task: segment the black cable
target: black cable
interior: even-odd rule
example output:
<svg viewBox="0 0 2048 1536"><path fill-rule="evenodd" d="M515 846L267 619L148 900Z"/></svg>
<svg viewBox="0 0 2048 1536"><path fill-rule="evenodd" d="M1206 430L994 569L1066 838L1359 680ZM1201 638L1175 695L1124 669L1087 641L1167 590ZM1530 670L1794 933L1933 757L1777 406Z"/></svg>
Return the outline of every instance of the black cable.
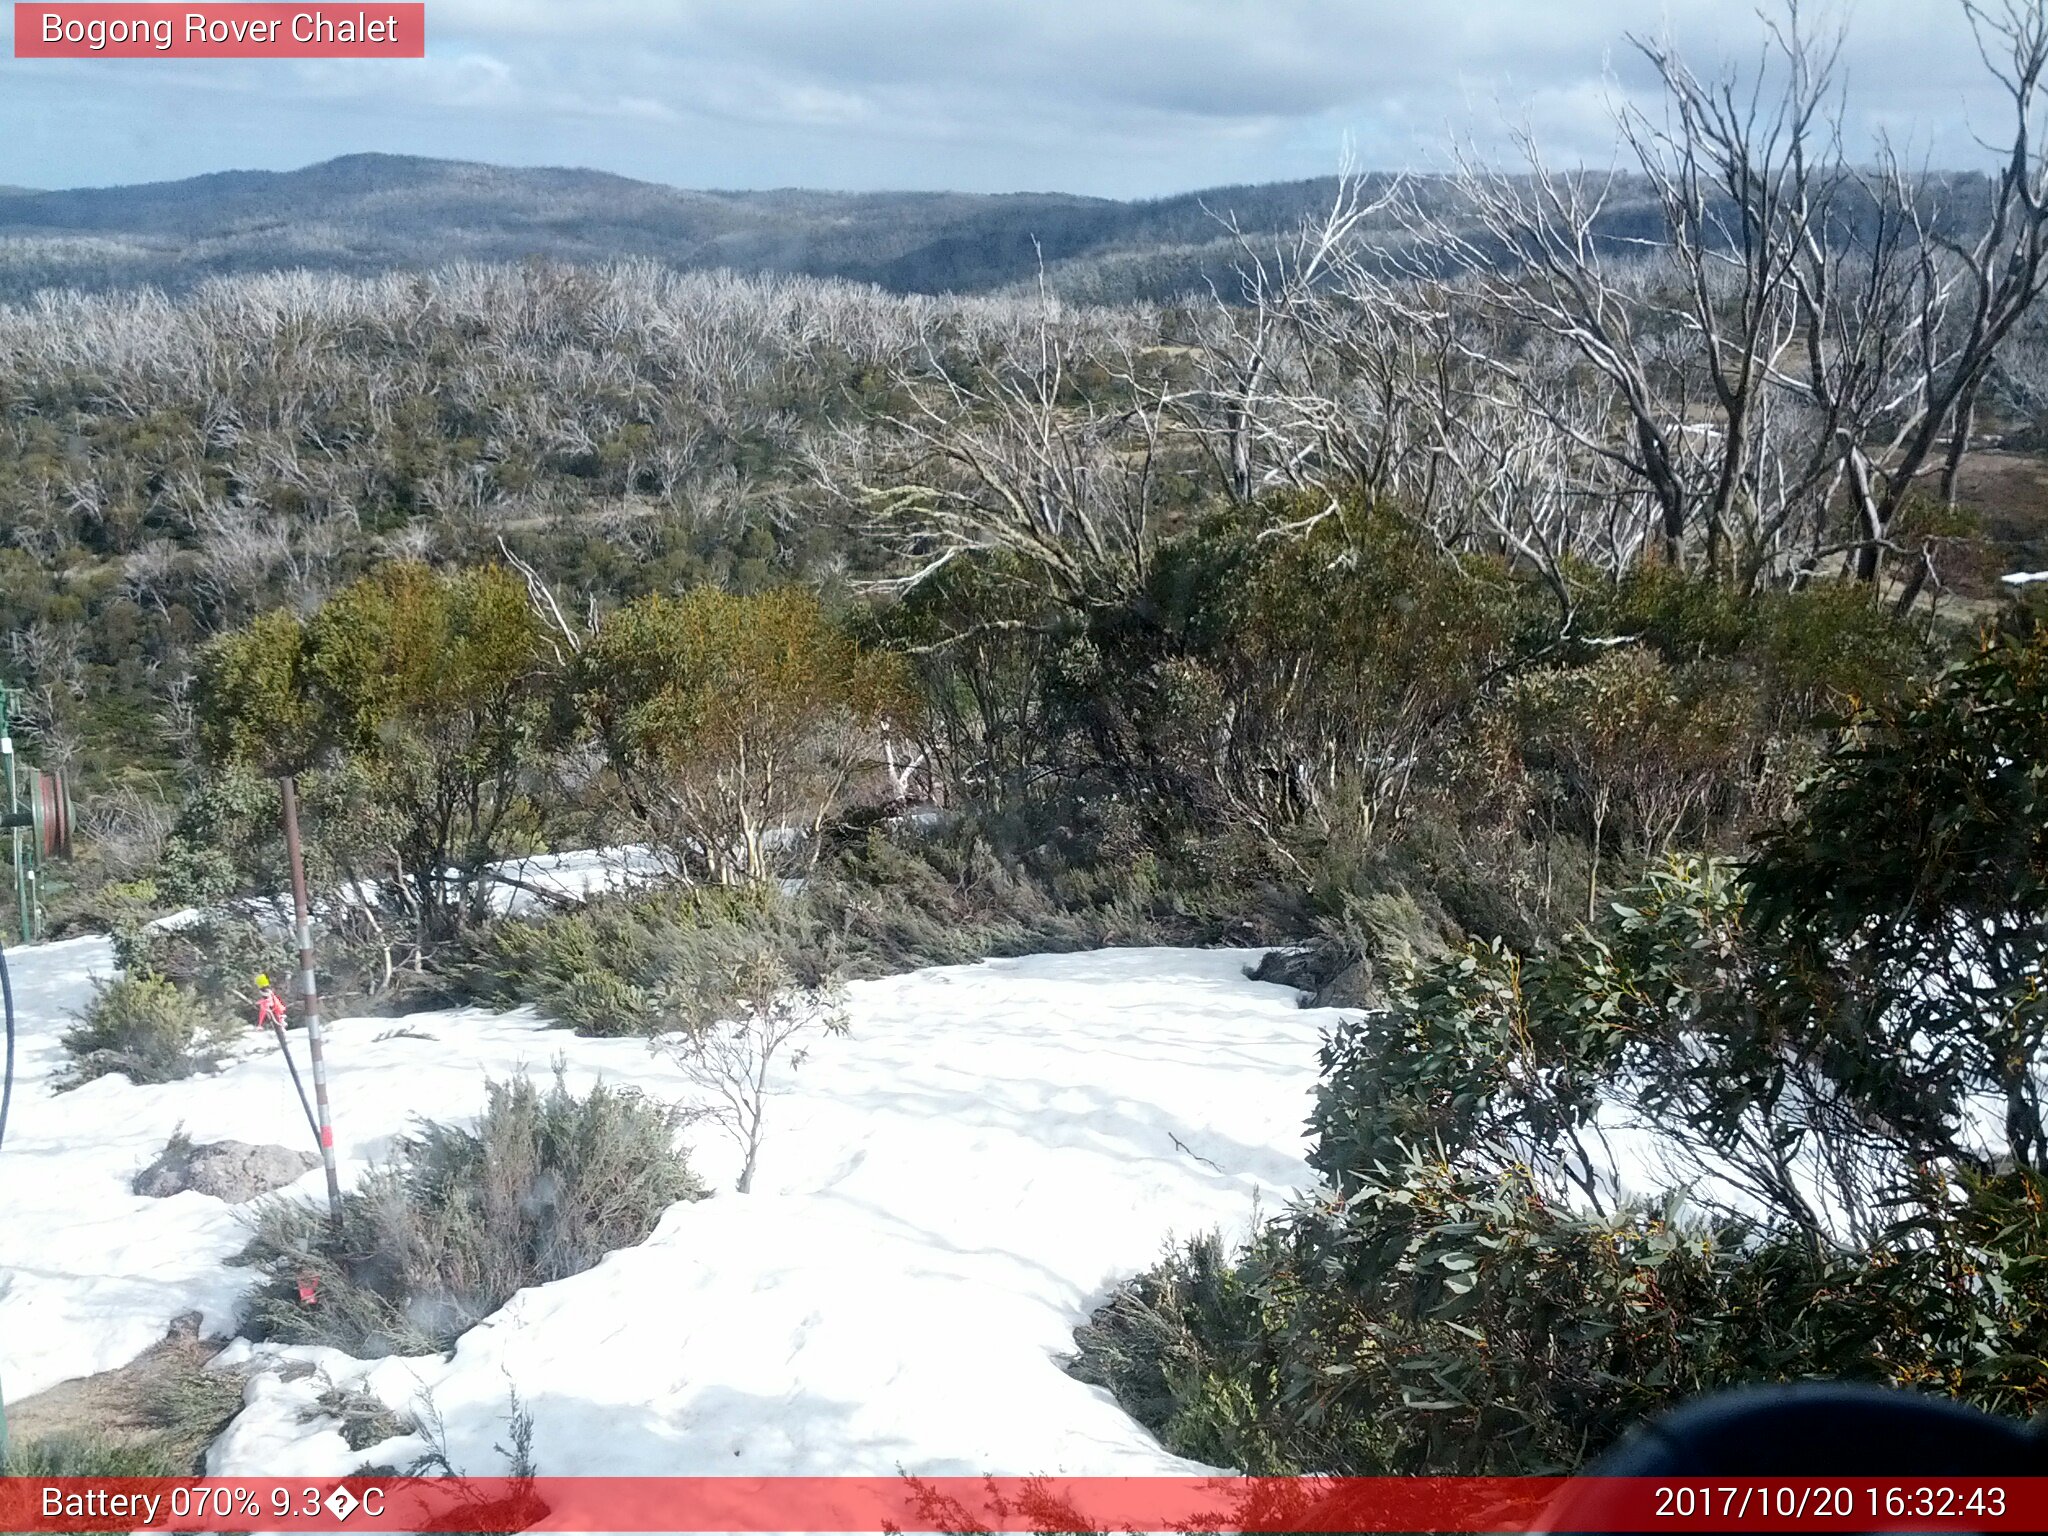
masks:
<svg viewBox="0 0 2048 1536"><path fill-rule="evenodd" d="M4 949L0 949L0 1006L4 1006L5 1024L5 1044L4 1069L0 1069L0 1145L4 1142L14 1078L16 1039L15 1015L11 982L5 956Z"/></svg>
<svg viewBox="0 0 2048 1536"><path fill-rule="evenodd" d="M289 1071L316 1144L320 1144L319 1128L313 1107L308 1098L297 1067L290 1052L282 1023L273 1022L272 1027ZM0 1124L4 1124L4 1116L0 1116Z"/></svg>

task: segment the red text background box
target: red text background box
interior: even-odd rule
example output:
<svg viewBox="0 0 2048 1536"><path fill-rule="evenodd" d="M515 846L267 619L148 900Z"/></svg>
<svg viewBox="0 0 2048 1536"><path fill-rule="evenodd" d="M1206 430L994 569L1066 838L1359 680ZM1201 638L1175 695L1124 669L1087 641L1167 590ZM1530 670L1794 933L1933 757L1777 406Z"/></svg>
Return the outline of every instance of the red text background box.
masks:
<svg viewBox="0 0 2048 1536"><path fill-rule="evenodd" d="M16 58L422 58L425 52L425 4L364 0L348 3L202 3L198 4L76 3L34 4L14 4L14 50Z"/></svg>
<svg viewBox="0 0 2048 1536"><path fill-rule="evenodd" d="M1122 1477L784 1477L541 1477L532 1480L434 1478L0 1479L0 1530L51 1535L107 1530L247 1532L479 1531L803 1533L1124 1531L1501 1533L1552 1530L1590 1532L2008 1532L2048 1530L2048 1477L1924 1478L1439 1478L1337 1479Z"/></svg>

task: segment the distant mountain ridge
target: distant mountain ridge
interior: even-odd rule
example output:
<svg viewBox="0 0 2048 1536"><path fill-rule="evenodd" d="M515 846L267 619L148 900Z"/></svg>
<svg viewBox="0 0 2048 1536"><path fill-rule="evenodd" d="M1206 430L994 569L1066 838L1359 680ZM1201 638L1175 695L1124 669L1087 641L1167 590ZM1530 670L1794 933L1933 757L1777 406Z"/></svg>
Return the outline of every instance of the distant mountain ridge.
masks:
<svg viewBox="0 0 2048 1536"><path fill-rule="evenodd" d="M1218 217L1229 213L1251 234L1278 234L1330 200L1333 178L1207 191L1133 203L1065 194L686 190L593 170L507 167L405 156L358 153L287 172L225 171L164 183L43 191L0 188L0 299L18 300L41 286L105 288L146 282L177 291L217 274L295 267L370 273L464 260L513 261L534 257L583 262L644 255L684 269L715 267L842 277L899 291L984 292L1034 280L1040 264L1077 298L1161 298L1196 290L1229 270L1237 250Z"/></svg>

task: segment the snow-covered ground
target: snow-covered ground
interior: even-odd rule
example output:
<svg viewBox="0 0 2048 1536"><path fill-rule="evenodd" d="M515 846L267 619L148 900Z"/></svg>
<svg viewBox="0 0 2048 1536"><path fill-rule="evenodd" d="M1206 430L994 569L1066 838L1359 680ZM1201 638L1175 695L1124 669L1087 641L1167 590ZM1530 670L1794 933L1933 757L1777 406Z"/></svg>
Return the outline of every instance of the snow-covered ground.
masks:
<svg viewBox="0 0 2048 1536"><path fill-rule="evenodd" d="M462 1338L453 1357L357 1363L327 1351L233 1345L224 1361L256 1364L247 1408L212 1451L216 1474L343 1474L366 1458L403 1462L416 1444L349 1452L331 1420L302 1416L327 1384L363 1384L400 1409L429 1391L458 1468L498 1473L510 1388L533 1413L538 1467L548 1474L1121 1473L1184 1470L1102 1394L1060 1371L1074 1328L1117 1282L1153 1261L1167 1237L1220 1225L1236 1233L1311 1180L1301 1157L1318 1034L1331 1017L1243 974L1254 952L1128 949L938 968L849 988L850 1035L821 1042L777 1087L753 1194L731 1193L738 1157L707 1124L691 1130L692 1156L718 1194L671 1210L649 1241L569 1280L527 1291ZM196 1192L155 1201L130 1194L129 1181L180 1123L196 1138L299 1144L306 1128L281 1064L257 1035L221 1073L148 1089L111 1077L57 1096L48 1081L64 1060L56 1039L112 957L101 940L10 950L24 1039L13 1119L0 1166L0 1383L11 1398L132 1359L189 1309L230 1330L249 1277L227 1263L246 1230L237 1211ZM459 1119L480 1109L484 1079L566 1060L572 1085L603 1078L688 1102L697 1092L639 1041L578 1040L525 1014L452 1010L331 1025L332 1094L344 1180L354 1177L418 1116ZM322 1374L285 1380L291 1358L318 1361ZM296 1188L317 1195L317 1170Z"/></svg>

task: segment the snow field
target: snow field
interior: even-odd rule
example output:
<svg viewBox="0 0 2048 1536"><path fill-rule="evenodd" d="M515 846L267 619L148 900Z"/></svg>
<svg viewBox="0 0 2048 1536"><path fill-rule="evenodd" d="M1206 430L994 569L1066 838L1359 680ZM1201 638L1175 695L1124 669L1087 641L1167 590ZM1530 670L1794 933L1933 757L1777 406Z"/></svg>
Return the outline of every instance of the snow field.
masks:
<svg viewBox="0 0 2048 1536"><path fill-rule="evenodd" d="M1219 1225L1235 1236L1312 1180L1301 1156L1323 1014L1242 973L1258 952L1130 948L933 969L848 988L849 1036L814 1042L802 1069L779 1073L753 1195L731 1194L738 1153L706 1122L686 1133L695 1165L719 1193L670 1210L648 1241L577 1277L522 1292L441 1358L357 1362L332 1350L234 1344L220 1362L253 1366L247 1407L210 1453L215 1474L341 1475L365 1460L406 1462L418 1441L353 1452L311 1404L329 1385L360 1386L403 1410L428 1391L458 1469L497 1474L512 1389L535 1418L534 1456L543 1474L1100 1474L1185 1471L1103 1393L1063 1374L1074 1327L1118 1282L1152 1262L1166 1239ZM197 1308L211 1331L230 1330L250 1277L225 1262L243 1244L246 1217L206 1195L137 1198L127 1184L181 1122L195 1138L302 1144L307 1130L275 1050L255 1034L222 1073L148 1089L111 1077L58 1096L47 1085L64 1060L56 1039L112 959L102 940L11 950L24 1040L13 1122L0 1161L0 1381L11 1398L125 1362L159 1338L173 1315ZM330 1025L330 1081L345 1184L419 1118L473 1119L488 1075L547 1074L559 1054L577 1090L600 1078L689 1104L700 1092L641 1041L580 1040L525 1013L456 1009ZM292 1188L317 1198L317 1169Z"/></svg>

